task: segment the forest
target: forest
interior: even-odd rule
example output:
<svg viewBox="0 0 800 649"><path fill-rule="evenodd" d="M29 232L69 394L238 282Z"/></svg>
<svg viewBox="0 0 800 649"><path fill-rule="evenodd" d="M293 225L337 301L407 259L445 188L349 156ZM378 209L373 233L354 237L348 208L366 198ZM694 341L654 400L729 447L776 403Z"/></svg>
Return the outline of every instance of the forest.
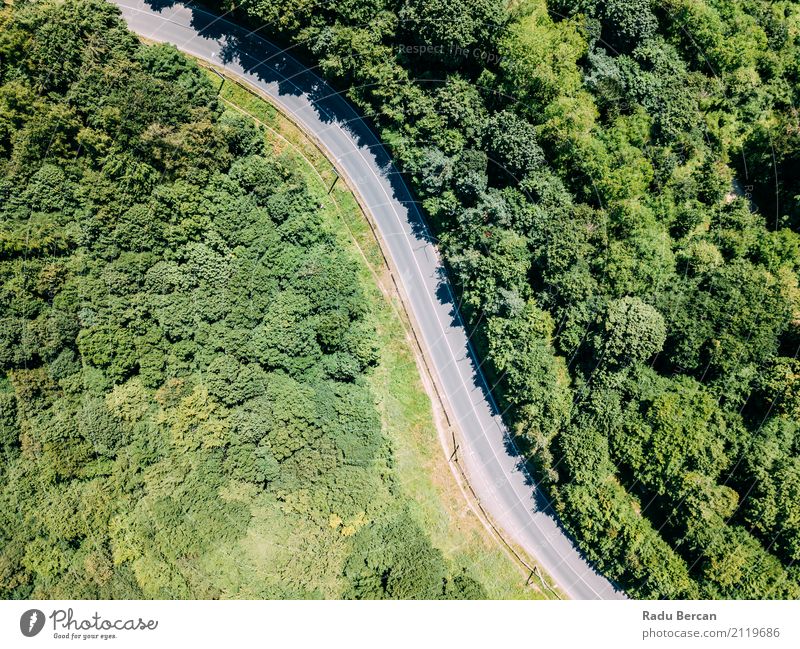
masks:
<svg viewBox="0 0 800 649"><path fill-rule="evenodd" d="M476 346L502 410L565 527L600 571L636 598L800 598L800 309L800 4L793 0L339 0L206 0L314 63L371 121L415 191L437 236ZM278 597L457 598L486 596L480 582L446 559L414 516L394 477L394 460L367 381L378 360L375 326L354 266L321 220L315 193L295 165L265 148L262 129L220 102L207 75L171 47L142 45L103 0L4 1L0 24L0 592L3 598Z"/></svg>
<svg viewBox="0 0 800 649"><path fill-rule="evenodd" d="M16 1L0 10L0 598L473 598L487 595L481 584L434 546L396 478L394 449L386 438L368 379L380 359L373 311L354 262L322 217L318 194L293 158L266 147L264 128L222 102L207 74L172 47L144 45L127 29L115 8L102 0Z"/></svg>
<svg viewBox="0 0 800 649"><path fill-rule="evenodd" d="M232 14L318 67L371 121L413 187L437 235L478 350L507 419L564 524L593 563L634 598L800 598L800 362L797 357L800 341L800 122L800 4L791 0L338 0L210 0L205 4Z"/></svg>

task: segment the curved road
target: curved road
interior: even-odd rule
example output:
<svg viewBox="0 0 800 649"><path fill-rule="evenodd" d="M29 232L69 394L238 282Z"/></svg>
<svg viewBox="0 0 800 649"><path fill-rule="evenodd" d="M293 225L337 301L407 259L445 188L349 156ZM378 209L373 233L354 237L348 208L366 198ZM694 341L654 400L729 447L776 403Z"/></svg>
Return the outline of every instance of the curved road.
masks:
<svg viewBox="0 0 800 649"><path fill-rule="evenodd" d="M418 336L424 346L445 405L461 439L460 459L484 510L501 529L543 567L569 597L579 599L617 599L625 596L588 564L552 516L543 497L521 466L504 424L474 356L434 242L412 196L392 164L385 147L350 105L310 70L268 41L226 20L187 3L170 0L111 0L120 10L133 31L150 40L171 43L191 55L216 64L273 99L295 121L317 138L367 209L378 228L385 251L395 269Z"/></svg>

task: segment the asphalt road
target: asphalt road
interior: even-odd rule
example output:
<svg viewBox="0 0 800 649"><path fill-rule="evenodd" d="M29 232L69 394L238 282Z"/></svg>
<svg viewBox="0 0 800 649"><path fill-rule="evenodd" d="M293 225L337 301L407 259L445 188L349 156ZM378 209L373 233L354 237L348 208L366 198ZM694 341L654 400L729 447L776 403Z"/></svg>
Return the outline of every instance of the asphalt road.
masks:
<svg viewBox="0 0 800 649"><path fill-rule="evenodd" d="M302 127L315 136L358 194L379 230L385 250L396 271L419 338L426 351L449 414L460 436L459 458L484 509L507 538L517 543L546 570L568 597L579 599L617 599L625 596L587 563L551 514L542 495L523 468L475 358L432 237L410 193L375 134L350 105L307 67L259 36L185 2L166 0L109 0L120 8L131 29L149 40L172 43L186 53L216 64L269 96Z"/></svg>

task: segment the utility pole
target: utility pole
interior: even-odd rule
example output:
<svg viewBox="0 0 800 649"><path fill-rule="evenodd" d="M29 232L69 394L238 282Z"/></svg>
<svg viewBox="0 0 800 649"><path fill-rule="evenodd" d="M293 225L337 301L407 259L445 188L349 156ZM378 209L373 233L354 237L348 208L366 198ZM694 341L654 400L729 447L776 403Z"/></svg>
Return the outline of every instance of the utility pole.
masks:
<svg viewBox="0 0 800 649"><path fill-rule="evenodd" d="M332 192L335 185L339 178L339 174L334 169L334 172L336 175L334 180L329 189L327 193L329 196L331 192Z"/></svg>
<svg viewBox="0 0 800 649"><path fill-rule="evenodd" d="M217 95L219 95L224 85L225 81L225 77L218 71L214 68L212 67L208 67L209 70L213 73L217 75L221 80L220 86L217 90Z"/></svg>
<svg viewBox="0 0 800 649"><path fill-rule="evenodd" d="M454 431L451 430L453 442L453 447L454 449L448 461L450 461L450 462L455 460L457 463L457 453L459 449L459 445L457 444Z"/></svg>

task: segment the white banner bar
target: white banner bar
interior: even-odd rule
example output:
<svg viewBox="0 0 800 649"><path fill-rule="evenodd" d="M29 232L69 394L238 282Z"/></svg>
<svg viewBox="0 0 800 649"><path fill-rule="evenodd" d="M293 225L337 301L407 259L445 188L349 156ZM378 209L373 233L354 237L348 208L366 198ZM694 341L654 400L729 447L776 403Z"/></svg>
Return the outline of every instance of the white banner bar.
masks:
<svg viewBox="0 0 800 649"><path fill-rule="evenodd" d="M162 647L310 647L375 648L480 647L488 649L535 647L654 647L677 646L700 647L800 647L800 602L566 602L546 601L524 602L472 602L202 601L8 601L0 602L0 648L100 646L156 649Z"/></svg>

